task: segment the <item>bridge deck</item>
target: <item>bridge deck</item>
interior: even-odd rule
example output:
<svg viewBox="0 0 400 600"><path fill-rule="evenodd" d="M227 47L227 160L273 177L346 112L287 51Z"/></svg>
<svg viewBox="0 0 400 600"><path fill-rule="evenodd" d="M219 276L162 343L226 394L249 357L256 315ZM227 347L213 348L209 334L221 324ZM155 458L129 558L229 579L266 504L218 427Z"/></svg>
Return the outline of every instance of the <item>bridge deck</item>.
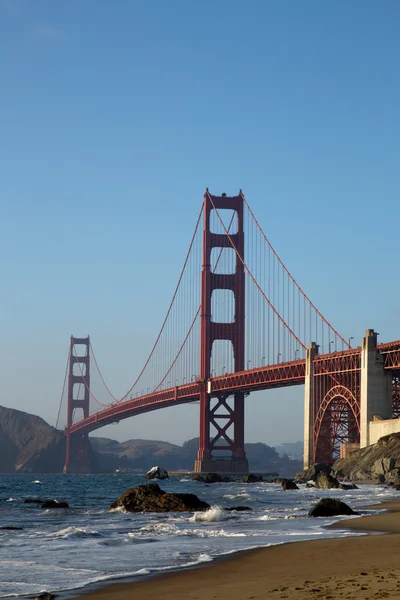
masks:
<svg viewBox="0 0 400 600"><path fill-rule="evenodd" d="M207 385L211 397L223 394L231 394L236 391L251 392L289 386L294 386L304 384L305 378L305 359L295 361L257 368L212 378L207 382L197 381L148 394L119 403L114 404L72 425L68 433L83 431L89 432L109 424L140 414L172 406L199 401L201 386ZM360 362L361 348L354 348L349 350L316 356L315 360L316 374L336 373L360 369ZM400 369L400 341L396 341L378 345L378 350L384 355L385 369Z"/></svg>

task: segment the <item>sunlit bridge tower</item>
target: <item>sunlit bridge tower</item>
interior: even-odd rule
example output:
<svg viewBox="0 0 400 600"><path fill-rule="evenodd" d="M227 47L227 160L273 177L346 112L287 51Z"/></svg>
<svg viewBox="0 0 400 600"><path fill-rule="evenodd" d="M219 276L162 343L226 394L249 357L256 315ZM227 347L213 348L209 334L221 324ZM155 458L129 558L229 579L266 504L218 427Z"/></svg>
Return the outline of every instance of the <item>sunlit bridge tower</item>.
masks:
<svg viewBox="0 0 400 600"><path fill-rule="evenodd" d="M232 197L211 195L207 189L204 197L203 212L203 235L200 328L200 435L198 455L193 469L197 472L207 472L211 471L245 473L249 471L244 448L244 392L238 391L231 395L227 393L214 396L210 380L211 374L210 370L214 343L220 340L231 343L235 372L244 370L245 354L245 301L244 248L243 199L242 194ZM225 322L217 322L213 313L212 293L227 289L232 292L234 299L234 315ZM235 267L234 271L229 273L213 272L211 264L212 249L227 249L236 254ZM217 212L222 215L226 210L233 214L233 227L226 228L222 223L217 234L212 231L210 225L210 215L219 219Z"/></svg>
<svg viewBox="0 0 400 600"><path fill-rule="evenodd" d="M64 468L64 473L70 472L79 473L86 473L90 471L90 460L89 458L90 448L87 431L70 434L69 430L74 422L75 411L79 410L83 412L82 418L87 418L89 414L90 388L90 340L89 336L85 338L75 338L71 335L70 341L68 385L67 425L66 432L66 458Z"/></svg>

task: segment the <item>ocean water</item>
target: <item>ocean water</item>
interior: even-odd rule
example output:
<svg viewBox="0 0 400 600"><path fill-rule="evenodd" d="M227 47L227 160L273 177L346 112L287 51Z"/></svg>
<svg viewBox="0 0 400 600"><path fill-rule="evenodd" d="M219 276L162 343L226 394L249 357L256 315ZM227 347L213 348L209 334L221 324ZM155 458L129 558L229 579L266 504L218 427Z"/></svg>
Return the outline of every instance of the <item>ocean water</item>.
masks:
<svg viewBox="0 0 400 600"><path fill-rule="evenodd" d="M144 477L124 474L106 475L24 475L0 475L0 527L23 527L19 530L0 529L0 597L29 596L45 591L63 592L64 597L72 596L77 589L96 583L126 577L135 578L166 570L176 569L211 561L222 555L247 549L303 540L357 535L347 530L326 530L325 526L339 519L311 519L306 514L320 497L338 497L354 508L390 499L395 493L388 487L363 485L357 490L317 490L300 486L301 490L283 492L279 484L261 483L254 484L226 483L207 485L192 481L187 477L173 477L158 484L167 491L195 493L213 507L205 513L134 514L109 510L110 504L126 489L146 482ZM68 500L70 509L42 509L36 504L23 504L25 498ZM227 511L222 509L237 505L249 506L252 510L248 512ZM363 509L363 515L377 511Z"/></svg>

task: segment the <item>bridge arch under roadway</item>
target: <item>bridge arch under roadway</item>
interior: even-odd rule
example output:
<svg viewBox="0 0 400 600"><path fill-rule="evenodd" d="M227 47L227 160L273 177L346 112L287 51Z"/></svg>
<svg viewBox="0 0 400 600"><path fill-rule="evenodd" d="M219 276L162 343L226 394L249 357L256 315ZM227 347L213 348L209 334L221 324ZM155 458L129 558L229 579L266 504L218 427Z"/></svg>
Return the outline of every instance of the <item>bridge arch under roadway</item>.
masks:
<svg viewBox="0 0 400 600"><path fill-rule="evenodd" d="M319 463L332 463L340 457L340 443L359 442L360 432L360 403L351 391L346 387L342 385L336 385L327 392L319 406L316 416L314 426L314 462Z"/></svg>

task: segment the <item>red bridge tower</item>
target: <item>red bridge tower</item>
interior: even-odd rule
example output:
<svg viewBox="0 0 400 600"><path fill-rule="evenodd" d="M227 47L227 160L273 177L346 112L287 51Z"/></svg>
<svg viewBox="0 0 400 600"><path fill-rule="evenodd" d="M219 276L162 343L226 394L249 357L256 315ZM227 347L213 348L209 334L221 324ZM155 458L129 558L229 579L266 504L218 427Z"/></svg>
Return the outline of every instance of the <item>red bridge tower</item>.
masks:
<svg viewBox="0 0 400 600"><path fill-rule="evenodd" d="M75 338L71 336L70 343L69 364L68 387L67 423L66 434L66 458L63 472L86 473L90 471L90 462L89 458L90 448L87 432L81 432L70 435L69 430L74 421L74 411L80 408L83 412L83 418L89 417L90 383L90 338ZM83 346L85 351L81 354L76 351L76 346Z"/></svg>
<svg viewBox="0 0 400 600"><path fill-rule="evenodd" d="M198 455L194 467L195 472L225 472L248 473L248 465L244 449L244 393L240 391L233 393L233 402L228 394L220 394L215 398L211 398L210 367L213 344L215 340L228 340L232 343L235 372L244 370L245 358L245 282L243 261L244 254L243 199L242 194L234 197L214 196L209 193L207 188L204 198L203 211L204 217L201 298L200 365L200 435ZM211 299L213 291L221 289L233 291L235 312L233 322L218 323L213 320ZM234 274L214 273L211 269L211 252L213 248L232 248L234 244L236 255L236 266ZM210 212L216 209L235 211L237 227L234 233L212 233L210 227ZM218 457L217 452L223 454Z"/></svg>

